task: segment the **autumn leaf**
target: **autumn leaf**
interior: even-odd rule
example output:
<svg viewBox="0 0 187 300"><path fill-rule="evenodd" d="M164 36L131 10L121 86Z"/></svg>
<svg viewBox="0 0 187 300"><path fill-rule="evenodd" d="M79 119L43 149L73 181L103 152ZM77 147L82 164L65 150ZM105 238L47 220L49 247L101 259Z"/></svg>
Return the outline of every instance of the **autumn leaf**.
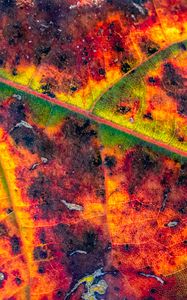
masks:
<svg viewBox="0 0 187 300"><path fill-rule="evenodd" d="M186 133L186 28L185 1L92 1L0 1L1 16L0 55L0 164L0 300L13 300L38 299L91 300L103 299L110 300L150 300L187 299L186 282L186 194L187 190Z"/></svg>

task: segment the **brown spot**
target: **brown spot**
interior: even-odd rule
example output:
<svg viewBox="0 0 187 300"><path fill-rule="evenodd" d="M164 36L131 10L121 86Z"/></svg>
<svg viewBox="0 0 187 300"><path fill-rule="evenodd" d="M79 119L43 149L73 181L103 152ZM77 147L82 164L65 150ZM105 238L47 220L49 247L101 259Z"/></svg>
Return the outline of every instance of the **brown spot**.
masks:
<svg viewBox="0 0 187 300"><path fill-rule="evenodd" d="M7 234L7 229L5 225L1 223L0 224L0 236L8 235Z"/></svg>
<svg viewBox="0 0 187 300"><path fill-rule="evenodd" d="M13 235L10 239L11 246L13 254L16 255L20 253L21 251L21 246L20 239L15 235Z"/></svg>
<svg viewBox="0 0 187 300"><path fill-rule="evenodd" d="M39 259L43 260L43 259L45 260L48 256L47 250L41 247L42 246L38 246L34 248L34 252L33 255L35 260L41 260Z"/></svg>

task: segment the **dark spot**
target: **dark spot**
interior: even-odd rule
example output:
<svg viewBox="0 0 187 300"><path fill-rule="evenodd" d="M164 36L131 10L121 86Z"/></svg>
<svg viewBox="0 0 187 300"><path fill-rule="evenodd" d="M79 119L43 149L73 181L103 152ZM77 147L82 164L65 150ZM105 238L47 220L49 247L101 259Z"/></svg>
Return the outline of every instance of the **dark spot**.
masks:
<svg viewBox="0 0 187 300"><path fill-rule="evenodd" d="M3 58L0 57L0 67L3 66L4 61Z"/></svg>
<svg viewBox="0 0 187 300"><path fill-rule="evenodd" d="M36 152L34 150L35 147L36 135L33 130L32 128L28 128L24 126L17 126L19 127L15 127L10 133L11 136L14 140L16 144L21 144L23 147L28 148L32 153Z"/></svg>
<svg viewBox="0 0 187 300"><path fill-rule="evenodd" d="M100 152L97 152L95 156L93 156L90 162L91 166L96 167L100 166L102 163L102 161L101 157Z"/></svg>
<svg viewBox="0 0 187 300"><path fill-rule="evenodd" d="M72 53L74 52L62 52L64 53L57 54L54 58L53 62L56 67L57 67L61 70L62 70L68 67L68 66L72 66L75 63L76 59L74 54Z"/></svg>
<svg viewBox="0 0 187 300"><path fill-rule="evenodd" d="M8 25L7 29L6 27L5 35L9 37L9 45L15 45L24 41L25 36L24 29L21 23L19 22L13 24L12 25Z"/></svg>
<svg viewBox="0 0 187 300"><path fill-rule="evenodd" d="M15 65L19 65L20 61L20 57L19 54L16 54L15 59Z"/></svg>
<svg viewBox="0 0 187 300"><path fill-rule="evenodd" d="M33 128L27 127L23 125L18 125L20 126L15 126L10 132L11 137L13 138L16 144L21 145L26 148L32 153L37 153L42 157L46 157L44 158L50 159L53 157L54 153L54 146L51 140L44 134L39 131L37 131Z"/></svg>
<svg viewBox="0 0 187 300"><path fill-rule="evenodd" d="M43 274L45 273L45 269L43 265L39 265L38 269L38 273Z"/></svg>
<svg viewBox="0 0 187 300"><path fill-rule="evenodd" d="M185 52L186 50L187 49L185 44L181 42L181 43L178 44L180 49L184 50Z"/></svg>
<svg viewBox="0 0 187 300"><path fill-rule="evenodd" d="M56 294L56 296L60 298L61 297L63 296L63 291L62 290L58 290Z"/></svg>
<svg viewBox="0 0 187 300"><path fill-rule="evenodd" d="M131 68L131 66L126 62L124 64L123 62L121 66L121 70L123 73L127 73Z"/></svg>
<svg viewBox="0 0 187 300"><path fill-rule="evenodd" d="M47 251L40 246L38 246L34 248L34 254L33 252L34 258L35 260L46 259L48 256Z"/></svg>
<svg viewBox="0 0 187 300"><path fill-rule="evenodd" d="M164 64L163 76L162 79L163 83L163 87L168 93L168 90L175 93L177 88L178 89L183 88L183 81L182 76L177 73L177 71L171 63L168 63Z"/></svg>
<svg viewBox="0 0 187 300"><path fill-rule="evenodd" d="M150 291L151 294L154 294L158 291L154 288L151 288Z"/></svg>
<svg viewBox="0 0 187 300"><path fill-rule="evenodd" d="M131 250L131 246L129 244L125 244L123 248L125 251L130 251Z"/></svg>
<svg viewBox="0 0 187 300"><path fill-rule="evenodd" d="M13 209L12 208L8 208L6 212L8 214L12 213L13 211Z"/></svg>
<svg viewBox="0 0 187 300"><path fill-rule="evenodd" d="M122 114L126 114L131 111L131 108L128 106L118 105L117 112Z"/></svg>
<svg viewBox="0 0 187 300"><path fill-rule="evenodd" d="M83 248L87 253L92 252L95 248L98 242L98 235L93 231L88 231L87 233L86 231L83 237Z"/></svg>
<svg viewBox="0 0 187 300"><path fill-rule="evenodd" d="M147 51L148 55L151 55L155 53L160 49L156 47L148 47Z"/></svg>
<svg viewBox="0 0 187 300"><path fill-rule="evenodd" d="M91 274L97 269L103 267L108 253L106 250L106 248L109 242L107 240L107 244L100 239L97 232L94 231L94 229L90 228L79 236L73 232L73 228L66 225L60 224L55 227L55 233L62 243L63 245L63 249L66 254L67 258L67 265L69 270L73 277L73 281L75 282L87 274ZM84 255L75 250L81 250L86 252ZM74 251L75 255L69 255Z"/></svg>
<svg viewBox="0 0 187 300"><path fill-rule="evenodd" d="M105 189L98 189L100 190L97 189L96 191L96 195L100 197L104 198L106 194Z"/></svg>
<svg viewBox="0 0 187 300"><path fill-rule="evenodd" d="M18 286L22 283L22 280L18 277L17 278L16 276L15 281Z"/></svg>
<svg viewBox="0 0 187 300"><path fill-rule="evenodd" d="M42 57L48 55L49 51L50 53L51 47L46 45L44 45L37 47L35 50L35 54L36 64L40 64L41 62Z"/></svg>
<svg viewBox="0 0 187 300"><path fill-rule="evenodd" d="M145 114L144 113L143 118L145 118L152 121L153 119L151 112L149 112Z"/></svg>
<svg viewBox="0 0 187 300"><path fill-rule="evenodd" d="M101 68L99 68L99 74L104 76L106 72L105 73L105 69Z"/></svg>
<svg viewBox="0 0 187 300"><path fill-rule="evenodd" d="M62 131L67 138L75 140L79 139L80 141L84 143L88 143L93 137L97 135L96 131L93 128L92 130L91 124L89 120L86 120L83 124L79 124L79 123L70 119L67 119L62 128Z"/></svg>
<svg viewBox="0 0 187 300"><path fill-rule="evenodd" d="M25 114L25 107L22 101L23 100L16 100L12 102L9 106L8 110L11 117L12 118L12 122L11 127L17 125L15 124L25 120L26 115Z"/></svg>
<svg viewBox="0 0 187 300"><path fill-rule="evenodd" d="M53 87L52 84L48 83L46 84L41 86L42 92L42 93L47 95L48 96L52 98L55 98L55 94L51 91Z"/></svg>
<svg viewBox="0 0 187 300"><path fill-rule="evenodd" d="M132 207L137 211L141 211L142 207L142 203L136 200L132 202Z"/></svg>
<svg viewBox="0 0 187 300"><path fill-rule="evenodd" d="M49 159L53 159L55 155L55 146L52 140L49 139L47 135L38 133L37 135L36 150L35 150L39 155L40 156Z"/></svg>
<svg viewBox="0 0 187 300"><path fill-rule="evenodd" d="M20 253L21 251L20 246L21 248L20 239L15 235L13 235L10 239L11 246L13 254L16 255Z"/></svg>
<svg viewBox="0 0 187 300"><path fill-rule="evenodd" d="M136 147L135 149L126 156L123 167L125 174L127 171L128 186L128 190L130 194L133 194L135 191L139 186L145 175L150 171L155 172L159 167L157 159L153 153L152 155L147 151L146 151L141 147Z"/></svg>
<svg viewBox="0 0 187 300"><path fill-rule="evenodd" d="M178 177L177 184L178 185L186 186L187 182L187 175L182 174Z"/></svg>
<svg viewBox="0 0 187 300"><path fill-rule="evenodd" d="M148 80L150 83L155 83L156 81L154 77L149 77Z"/></svg>
<svg viewBox="0 0 187 300"><path fill-rule="evenodd" d="M115 156L106 156L104 162L104 166L105 164L107 168L111 168L116 166L116 160Z"/></svg>
<svg viewBox="0 0 187 300"><path fill-rule="evenodd" d="M113 266L112 266L109 272L108 273L115 277L119 275L119 270Z"/></svg>
<svg viewBox="0 0 187 300"><path fill-rule="evenodd" d="M159 50L159 45L158 45L152 41L145 38L143 38L140 44L140 47L143 52L149 56L155 53Z"/></svg>
<svg viewBox="0 0 187 300"><path fill-rule="evenodd" d="M179 176L177 181L177 185L182 186L186 186L187 184L187 164L183 164L182 166L181 164L181 170L180 168Z"/></svg>
<svg viewBox="0 0 187 300"><path fill-rule="evenodd" d="M180 136L177 136L178 141L180 142L184 142L184 137Z"/></svg>
<svg viewBox="0 0 187 300"><path fill-rule="evenodd" d="M123 52L124 50L122 43L119 41L117 42L116 42L114 46L114 50L117 52Z"/></svg>
<svg viewBox="0 0 187 300"><path fill-rule="evenodd" d="M17 69L15 67L12 71L12 75L16 76L17 75L18 75Z"/></svg>
<svg viewBox="0 0 187 300"><path fill-rule="evenodd" d="M7 229L5 225L1 223L0 224L0 236L8 235L7 234Z"/></svg>
<svg viewBox="0 0 187 300"><path fill-rule="evenodd" d="M182 114L187 114L187 96L185 91L184 78L177 72L177 68L176 68L170 63L165 63L163 67L162 87L164 91L165 91L167 95L177 100L177 108L179 113Z"/></svg>
<svg viewBox="0 0 187 300"><path fill-rule="evenodd" d="M45 232L46 231L42 230L39 235L40 242L43 244L47 243L46 242L46 237Z"/></svg>
<svg viewBox="0 0 187 300"><path fill-rule="evenodd" d="M71 86L70 89L72 92L76 92L78 88L75 86Z"/></svg>
<svg viewBox="0 0 187 300"><path fill-rule="evenodd" d="M179 205L178 212L181 214L186 214L187 212L187 200L183 200L185 201L181 201L181 203Z"/></svg>

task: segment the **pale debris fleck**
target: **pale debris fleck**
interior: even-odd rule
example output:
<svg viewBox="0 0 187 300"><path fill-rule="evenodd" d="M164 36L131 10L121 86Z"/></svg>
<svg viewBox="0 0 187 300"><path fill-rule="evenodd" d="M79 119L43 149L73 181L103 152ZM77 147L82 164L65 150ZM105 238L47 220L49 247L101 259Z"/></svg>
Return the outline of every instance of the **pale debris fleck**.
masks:
<svg viewBox="0 0 187 300"><path fill-rule="evenodd" d="M84 208L80 205L73 203L68 202L65 200L61 200L62 203L70 210L82 211L83 209Z"/></svg>
<svg viewBox="0 0 187 300"><path fill-rule="evenodd" d="M0 272L0 281L3 281L5 278L4 273Z"/></svg>
<svg viewBox="0 0 187 300"><path fill-rule="evenodd" d="M70 254L70 256L71 256L78 253L79 254L87 254L87 252L83 250L74 250L76 251L72 251Z"/></svg>
<svg viewBox="0 0 187 300"><path fill-rule="evenodd" d="M141 272L140 271L139 275L144 276L148 278L154 278L159 282L162 284L166 283L165 282L162 278L158 276L153 274L149 274Z"/></svg>
<svg viewBox="0 0 187 300"><path fill-rule="evenodd" d="M145 15L145 12L141 5L138 4L134 2L132 2L133 4L139 11L142 15Z"/></svg>
<svg viewBox="0 0 187 300"><path fill-rule="evenodd" d="M174 227L178 225L179 222L177 221L170 221L166 226L170 227Z"/></svg>
<svg viewBox="0 0 187 300"><path fill-rule="evenodd" d="M22 120L20 120L22 121L18 123L15 125L15 129L16 127L20 127L24 126L24 127L32 129L33 127L28 123Z"/></svg>

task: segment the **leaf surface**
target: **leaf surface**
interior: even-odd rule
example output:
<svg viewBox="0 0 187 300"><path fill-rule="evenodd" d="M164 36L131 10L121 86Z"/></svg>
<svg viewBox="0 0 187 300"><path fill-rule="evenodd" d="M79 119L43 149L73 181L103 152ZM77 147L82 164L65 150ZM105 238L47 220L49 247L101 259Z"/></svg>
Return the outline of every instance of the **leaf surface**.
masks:
<svg viewBox="0 0 187 300"><path fill-rule="evenodd" d="M113 1L93 3L81 1L77 3L57 1L19 1L0 1L1 16L0 57L1 70L0 99L0 298L4 300L58 300L96 300L100 299L113 300L151 300L186 299L186 201L187 183L186 140L186 69L186 32L185 1Z"/></svg>

